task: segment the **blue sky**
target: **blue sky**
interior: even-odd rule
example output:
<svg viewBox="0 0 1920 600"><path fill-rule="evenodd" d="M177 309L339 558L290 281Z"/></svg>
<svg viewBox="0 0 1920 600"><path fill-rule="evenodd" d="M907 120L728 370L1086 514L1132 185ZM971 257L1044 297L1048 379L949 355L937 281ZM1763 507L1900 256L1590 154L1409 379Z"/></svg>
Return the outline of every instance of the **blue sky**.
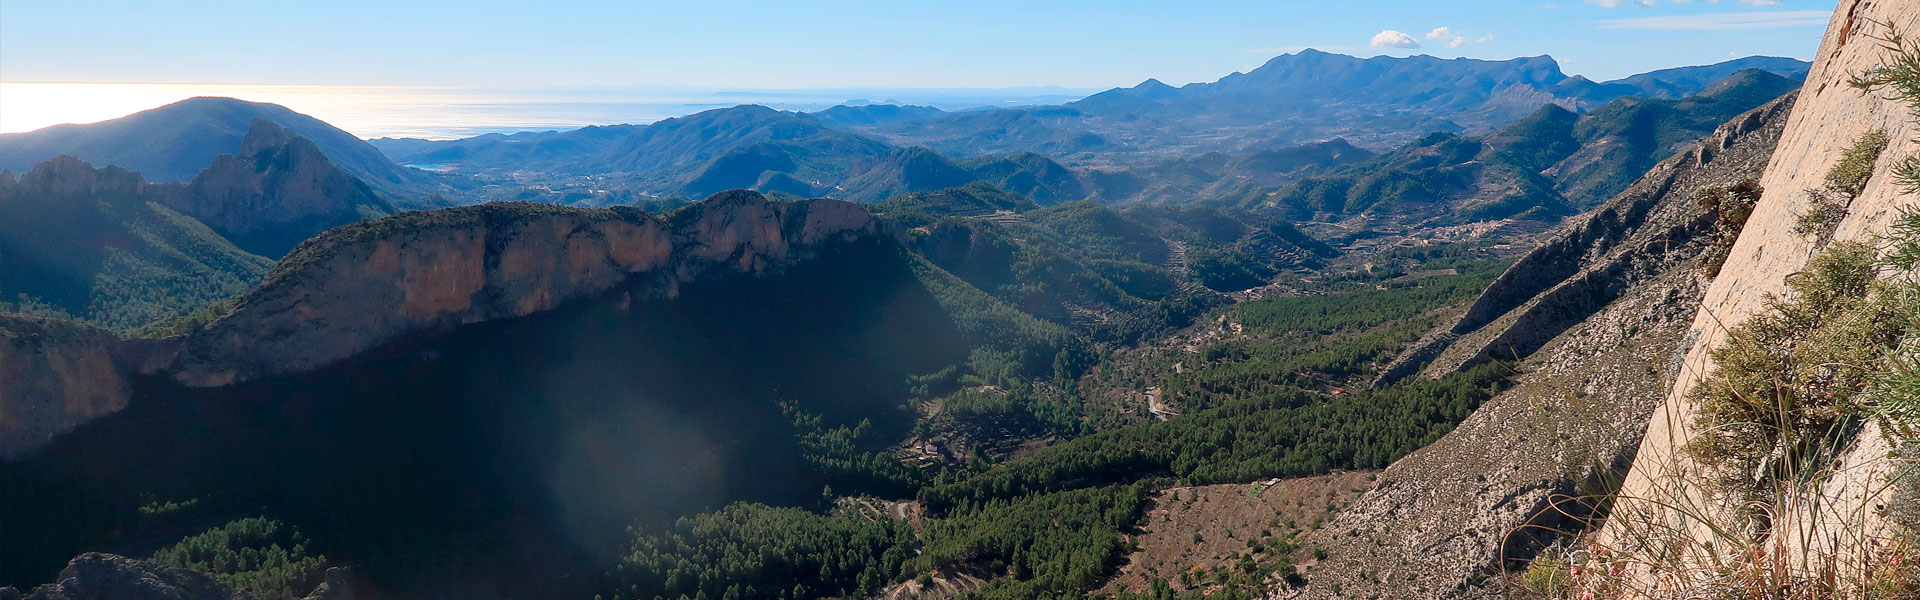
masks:
<svg viewBox="0 0 1920 600"><path fill-rule="evenodd" d="M425 3L400 1L10 0L0 3L0 81L329 84L517 87L680 85L733 88L1061 86L1091 88L1130 85L1151 76L1173 84L1212 80L1306 46L1359 55L1422 53L1495 59L1544 54L1560 58L1566 71L1604 80L1659 68L1758 54L1811 58L1834 2L1784 0L1564 0L1514 2L1449 0L1347 1L1278 0L1139 2L1126 0L820 1L586 1ZM1375 39L1419 48L1373 45Z"/></svg>

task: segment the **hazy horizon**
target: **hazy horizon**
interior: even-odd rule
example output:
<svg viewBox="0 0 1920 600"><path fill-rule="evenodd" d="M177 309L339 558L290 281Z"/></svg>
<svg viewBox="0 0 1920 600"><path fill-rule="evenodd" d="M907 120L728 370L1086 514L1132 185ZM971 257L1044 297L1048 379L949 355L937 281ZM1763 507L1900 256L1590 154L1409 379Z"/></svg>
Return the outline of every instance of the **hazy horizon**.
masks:
<svg viewBox="0 0 1920 600"><path fill-rule="evenodd" d="M1662 68L1713 63L1744 55L1811 59L1834 1L1740 0L1725 3L1606 0L1449 3L1385 0L1358 5L1299 0L1280 3L1240 0L1201 4L1108 6L1077 0L1045 3L992 1L960 5L833 2L800 7L761 0L721 3L641 3L589 0L529 8L511 3L472 3L454 12L424 5L362 2L238 6L205 0L158 5L120 0L91 3L0 3L1 132L27 131L61 123L98 122L188 97L238 89L264 92L244 99L279 103L337 124L359 136L418 135L433 137L624 122L643 123L722 104L704 97L720 94L771 96L783 108L821 107L861 97L850 90L886 91L902 102L936 103L932 90L975 90L981 105L1047 103L1153 79L1174 85L1212 81L1305 48L1359 56L1429 56L1494 60L1549 54L1570 74L1603 81ZM106 94L70 91L48 95L18 87L28 83L115 87ZM490 103L540 108L513 115L475 108ZM796 91L823 91L847 97L784 99ZM449 95L453 89L475 92L469 99ZM553 93L566 96L561 103L539 100ZM455 126L426 123L458 116ZM963 100L935 106L970 109ZM357 107L341 91L360 94ZM627 107L581 106L602 101ZM605 101L609 89L628 94ZM60 25L85 22L82 31Z"/></svg>
<svg viewBox="0 0 1920 600"><path fill-rule="evenodd" d="M577 128L592 125L639 124L742 104L759 104L782 110L815 111L842 104L877 103L930 105L946 110L1057 103L1076 99L1101 90L1049 87L910 89L723 89L680 86L630 86L578 89L492 89L448 86L370 86L330 85L0 82L0 133L28 132L62 124L84 124L113 119L194 97L213 96L277 104L327 122L361 138L400 137L451 139L483 134Z"/></svg>
<svg viewBox="0 0 1920 600"><path fill-rule="evenodd" d="M781 110L812 112L839 105L878 104L925 105L951 111L1066 103L1107 89L1130 87L1138 81L1093 89L1048 85L972 88L879 88L867 87L723 88L677 85L619 85L534 88L488 88L468 86L0 81L0 134L27 132L63 124L88 124L122 117L194 97L213 96L277 104L322 120L364 139L388 137L445 140L486 134L571 129L593 125L644 124L718 108L754 103ZM1173 84L1209 83L1232 73L1223 73L1213 79ZM1693 64L1674 64L1658 68L1697 66ZM1305 48L1281 53L1296 54Z"/></svg>

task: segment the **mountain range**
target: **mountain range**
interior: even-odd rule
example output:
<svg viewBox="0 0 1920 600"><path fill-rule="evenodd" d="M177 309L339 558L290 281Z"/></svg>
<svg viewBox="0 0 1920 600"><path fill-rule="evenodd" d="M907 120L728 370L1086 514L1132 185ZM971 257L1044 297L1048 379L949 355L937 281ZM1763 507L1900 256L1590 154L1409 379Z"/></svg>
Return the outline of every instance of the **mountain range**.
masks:
<svg viewBox="0 0 1920 600"><path fill-rule="evenodd" d="M1024 150L1041 151L1070 162L1097 154L1110 161L1116 155L1196 154L1211 151L1239 152L1341 137L1361 147L1379 150L1401 145L1435 130L1480 135L1551 103L1582 112L1622 97L1677 98L1699 93L1712 83L1743 69L1760 69L1797 81L1805 77L1809 63L1788 58L1750 57L1704 66L1667 69L1601 83L1563 73L1554 59L1544 56L1506 60L1442 59L1429 56L1360 58L1311 50L1279 56L1246 73L1234 73L1216 81L1176 87L1151 79L1129 88L1115 88L1062 106L996 110L992 119L972 112L852 126L897 144L919 144L959 155Z"/></svg>
<svg viewBox="0 0 1920 600"><path fill-rule="evenodd" d="M0 598L131 587L220 598L456 597L1025 599L1029 598L1504 597L1528 581L1560 582L1605 508L1567 499L1607 493L1668 392L1718 277L1751 278L1761 243L1814 254L1825 241L1787 237L1805 185L1760 185L1774 162L1809 183L1829 159L1864 164L1862 215L1891 215L1894 162L1860 151L1914 153L1910 128L1812 144L1806 98L1884 101L1828 86L1795 92L1806 64L1765 57L1598 82L1565 75L1549 57L1494 61L1341 57L1308 50L1214 82L1175 87L1152 81L1060 106L964 111L864 104L804 114L742 105L662 121L448 140L360 140L276 106L200 98L118 120L0 137L0 157L56 154L0 176L0 493ZM1868 281L1878 261L1863 260L1849 272Z"/></svg>
<svg viewBox="0 0 1920 600"><path fill-rule="evenodd" d="M231 154L239 147L255 119L267 119L310 141L333 162L391 199L406 199L449 191L445 182L424 171L401 167L368 143L322 121L278 105L214 97L197 97L100 123L59 125L25 133L0 134L0 168L21 172L63 153L101 166L112 165L141 173L148 180L159 182L189 181L220 154Z"/></svg>
<svg viewBox="0 0 1920 600"><path fill-rule="evenodd" d="M1079 171L1079 192L1033 193L1034 199L1169 200L1255 193L1245 182L1270 187L1326 165L1304 164L1244 169L1226 162L1253 165L1285 155L1307 156L1313 152L1293 146L1336 139L1356 149L1389 150L1436 130L1481 136L1552 103L1581 114L1627 97L1667 101L1706 92L1716 82L1741 72L1764 71L1793 82L1805 76L1807 62L1756 56L1705 66L1668 69L1602 83L1564 74L1550 57L1534 57L1502 61L1444 60L1426 56L1364 59L1309 50L1277 57L1251 72L1176 88L1153 80L1058 106L949 112L927 107L883 105L841 106L806 115L755 107L718 109L638 127L623 125L440 141L381 139L372 143L399 161L552 186L592 174L595 187L624 185L646 194L698 197L726 188L746 188L805 196L825 195L871 202L894 192L936 189L968 182L957 163L994 156L1030 163L1034 154ZM1700 134L1696 125L1683 131L1652 133L1663 148ZM1163 175L1185 172L1177 183L1155 176L1153 189L1116 170ZM947 159L900 150L920 146ZM1636 162L1622 172L1633 172L1651 162L1622 156ZM1649 118L1646 127L1667 127L1659 118ZM1606 198L1610 189L1595 188L1592 198Z"/></svg>
<svg viewBox="0 0 1920 600"><path fill-rule="evenodd" d="M1324 174L1300 178L1265 195L1246 196L1244 202L1278 208L1300 220L1337 221L1352 219L1390 223L1422 222L1454 224L1529 215L1550 219L1585 210L1620 192L1658 162L1710 132L1722 122L1796 89L1796 83L1766 71L1741 70L1692 96L1671 100L1622 98L1582 116L1551 103L1517 122L1481 137L1436 133L1377 157L1327 170Z"/></svg>
<svg viewBox="0 0 1920 600"><path fill-rule="evenodd" d="M8 172L0 172L0 283L0 301L16 310L62 315L123 332L155 324L234 295L261 279L274 260L314 235L335 226L394 213L397 209L373 193L368 185L331 162L313 142L265 119L255 118L237 149L218 155L188 183L148 183L140 174L115 166L96 168L73 156L61 155L35 166L15 181Z"/></svg>

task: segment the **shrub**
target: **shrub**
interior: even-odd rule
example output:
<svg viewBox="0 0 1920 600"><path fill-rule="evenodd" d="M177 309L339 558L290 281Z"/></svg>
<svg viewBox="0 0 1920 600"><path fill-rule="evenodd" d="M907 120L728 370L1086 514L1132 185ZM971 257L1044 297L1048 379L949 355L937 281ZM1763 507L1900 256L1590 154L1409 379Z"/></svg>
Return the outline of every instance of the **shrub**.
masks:
<svg viewBox="0 0 1920 600"><path fill-rule="evenodd" d="M240 519L187 538L172 546L154 553L150 560L157 563L206 573L226 586L264 600L291 599L305 594L308 585L325 565L326 557L316 554L309 555L304 536L297 530L275 520L255 517Z"/></svg>
<svg viewBox="0 0 1920 600"><path fill-rule="evenodd" d="M1755 180L1748 178L1729 186L1712 186L1700 189L1697 193L1696 200L1702 207L1714 212L1716 216L1714 244L1704 252L1702 273L1710 277L1717 276L1724 264L1731 249L1764 192Z"/></svg>
<svg viewBox="0 0 1920 600"><path fill-rule="evenodd" d="M1908 303L1914 300L1914 291L1885 284L1876 279L1876 255L1872 245L1846 241L1830 247L1789 280L1790 297L1770 299L1766 309L1732 331L1724 345L1712 353L1718 370L1690 394L1700 407L1694 426L1702 432L1686 449L1704 464L1719 465L1722 476L1751 486L1757 470L1774 471L1829 449L1823 445L1852 426L1865 411L1860 394L1884 367L1888 355L1911 327Z"/></svg>
<svg viewBox="0 0 1920 600"><path fill-rule="evenodd" d="M1843 151L1840 159L1825 176L1825 183L1827 188L1848 198L1857 197L1864 189L1874 172L1874 168L1880 156L1888 146L1890 138L1884 130L1873 130L1864 135L1847 149Z"/></svg>

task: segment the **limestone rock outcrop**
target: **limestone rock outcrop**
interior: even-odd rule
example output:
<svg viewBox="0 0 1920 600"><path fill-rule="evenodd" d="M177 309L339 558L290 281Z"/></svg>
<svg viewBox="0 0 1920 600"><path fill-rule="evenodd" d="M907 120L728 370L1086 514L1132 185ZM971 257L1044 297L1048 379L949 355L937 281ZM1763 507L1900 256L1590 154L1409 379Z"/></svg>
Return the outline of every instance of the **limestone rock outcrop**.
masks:
<svg viewBox="0 0 1920 600"><path fill-rule="evenodd" d="M124 408L130 395L129 378L139 374L166 376L189 386L214 386L316 369L396 340L490 320L524 316L615 291L632 296L671 297L682 283L705 277L769 274L809 257L821 244L877 237L896 239L901 234L856 205L834 200L774 201L752 191L723 192L662 219L631 208L585 209L537 204L505 203L415 212L333 228L302 244L281 261L223 317L184 336L162 340L120 340L106 332L65 322L25 317L0 319L0 436L0 459L19 458L87 421Z"/></svg>
<svg viewBox="0 0 1920 600"><path fill-rule="evenodd" d="M69 321L19 315L0 315L0 460L13 459L90 420L126 408L132 389L125 375L126 371L116 354L118 339L109 332Z"/></svg>
<svg viewBox="0 0 1920 600"><path fill-rule="evenodd" d="M396 210L368 186L327 159L316 144L264 118L254 118L238 152L216 156L212 163L189 183L183 193L172 194L164 201L168 206L197 219L249 251L268 256L280 256L304 239L333 226L391 214Z"/></svg>
<svg viewBox="0 0 1920 600"><path fill-rule="evenodd" d="M648 294L673 295L677 284L716 270L759 275L806 256L811 245L882 233L883 225L858 206L834 200L774 202L755 192L724 192L663 220L630 208L584 209L534 204L496 204L418 212L333 229L301 245L270 272L265 282L247 294L232 313L184 340L177 360L162 369L189 386L213 386L320 367L398 338L482 321L528 315L640 280Z"/></svg>
<svg viewBox="0 0 1920 600"><path fill-rule="evenodd" d="M1721 243L1713 212L1696 201L1697 191L1760 176L1795 99L1790 95L1732 120L1690 149L1663 162L1627 190L1520 259L1455 322L1439 329L1394 364L1401 377L1421 372L1436 377L1490 360L1517 361L1513 386L1488 401L1450 434L1389 466L1370 491L1340 514L1308 543L1328 549L1328 559L1306 568L1307 587L1276 589L1277 597L1334 598L1503 598L1496 576L1502 558L1526 559L1556 537L1552 530L1578 529L1589 506L1569 500L1627 468L1648 417L1664 396L1707 280L1700 267L1703 253Z"/></svg>
<svg viewBox="0 0 1920 600"><path fill-rule="evenodd" d="M251 595L229 589L206 574L103 553L87 553L74 558L53 582L39 587L27 596L28 600L252 600Z"/></svg>
<svg viewBox="0 0 1920 600"><path fill-rule="evenodd" d="M1795 233L1796 223L1816 200L1808 191L1818 189L1843 152L1871 131L1885 131L1889 142L1861 191L1844 208L1844 215L1833 228L1830 241L1869 240L1885 232L1902 210L1914 209L1920 197L1906 192L1888 174L1895 160L1920 153L1920 127L1909 106L1879 93L1866 93L1848 86L1850 77L1887 61L1889 34L1920 35L1920 3L1913 0L1841 0L1832 17L1807 80L1761 182L1768 192L1756 207L1737 243L1731 248L1722 273L1706 291L1690 328L1691 342L1663 405L1652 416L1606 533L1619 535L1619 515L1630 514L1658 520L1667 506L1692 506L1697 513L1715 502L1704 499L1694 463L1681 449L1691 440L1695 406L1688 400L1690 391L1713 371L1710 353L1724 342L1729 331L1765 308L1768 298L1786 292L1788 279L1802 270L1820 248L1819 240ZM1873 523L1843 523L1827 517L1834 515L1872 513L1861 509L1883 503L1884 498L1859 492L1889 488L1857 477L1885 477L1872 469L1851 467L1888 453L1884 438L1864 431L1851 451L1834 459L1847 475L1827 481L1823 501L1806 500L1804 505L1824 507L1822 516L1783 511L1774 518L1804 528L1807 539L1853 539L1849 531L1871 530ZM1693 539L1709 542L1708 534L1695 529ZM1846 553L1858 549L1832 548L1826 552Z"/></svg>

